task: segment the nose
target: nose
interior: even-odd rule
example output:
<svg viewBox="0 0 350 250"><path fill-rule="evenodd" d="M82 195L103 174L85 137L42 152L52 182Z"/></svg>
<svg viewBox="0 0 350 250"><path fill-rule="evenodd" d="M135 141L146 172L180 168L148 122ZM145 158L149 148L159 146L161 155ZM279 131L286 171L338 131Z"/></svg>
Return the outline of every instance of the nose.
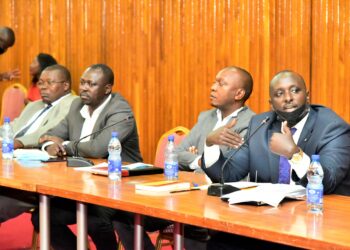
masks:
<svg viewBox="0 0 350 250"><path fill-rule="evenodd" d="M288 103L292 101L293 99L293 95L289 92L291 91L286 91L284 95L284 101Z"/></svg>
<svg viewBox="0 0 350 250"><path fill-rule="evenodd" d="M217 86L218 86L217 82L214 82L211 87L211 91L216 91L217 90Z"/></svg>

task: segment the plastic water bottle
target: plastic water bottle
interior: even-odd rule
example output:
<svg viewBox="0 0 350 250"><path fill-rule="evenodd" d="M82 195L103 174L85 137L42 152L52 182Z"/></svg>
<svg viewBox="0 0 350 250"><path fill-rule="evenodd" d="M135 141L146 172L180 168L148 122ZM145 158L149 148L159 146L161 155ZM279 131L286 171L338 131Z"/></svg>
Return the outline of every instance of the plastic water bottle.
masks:
<svg viewBox="0 0 350 250"><path fill-rule="evenodd" d="M120 141L119 141L117 132L112 132L112 136L110 141L108 145L108 150L109 154L108 161L108 176L110 180L116 181L120 181L122 176L122 169L121 150L122 150Z"/></svg>
<svg viewBox="0 0 350 250"><path fill-rule="evenodd" d="M10 118L6 117L4 119L4 123L2 129L3 130L2 133L3 140L2 141L2 158L5 159L13 159L14 143L14 135L12 127L10 123Z"/></svg>
<svg viewBox="0 0 350 250"><path fill-rule="evenodd" d="M322 213L323 209L323 186L322 182L324 174L322 167L320 163L320 156L318 155L312 155L312 160L307 172L308 183L307 188L307 203L308 211L312 213Z"/></svg>
<svg viewBox="0 0 350 250"><path fill-rule="evenodd" d="M174 150L175 150L174 139L174 135L169 135L168 138L168 143L165 151L165 155L164 174L166 179L169 180L174 180L178 179L178 160L177 155Z"/></svg>

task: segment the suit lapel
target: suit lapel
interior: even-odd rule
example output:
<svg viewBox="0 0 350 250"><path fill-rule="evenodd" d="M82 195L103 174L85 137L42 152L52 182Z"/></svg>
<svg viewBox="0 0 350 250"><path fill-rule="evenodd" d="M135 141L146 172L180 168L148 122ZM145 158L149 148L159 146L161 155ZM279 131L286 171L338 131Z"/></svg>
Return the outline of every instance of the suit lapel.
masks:
<svg viewBox="0 0 350 250"><path fill-rule="evenodd" d="M311 107L310 109L309 116L304 126L300 136L297 144L300 148L304 149L307 143L310 138L313 131L314 126L316 121L317 116L315 112Z"/></svg>

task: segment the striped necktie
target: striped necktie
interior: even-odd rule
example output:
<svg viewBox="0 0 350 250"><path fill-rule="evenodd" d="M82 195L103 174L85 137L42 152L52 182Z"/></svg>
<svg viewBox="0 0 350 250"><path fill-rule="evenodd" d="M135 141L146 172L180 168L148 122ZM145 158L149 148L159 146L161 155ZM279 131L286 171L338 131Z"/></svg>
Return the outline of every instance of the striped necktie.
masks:
<svg viewBox="0 0 350 250"><path fill-rule="evenodd" d="M15 138L17 138L21 137L26 134L26 133L30 128L42 114L44 114L47 110L51 108L53 106L50 104L48 104L37 116L30 124L23 128L20 132L16 134Z"/></svg>

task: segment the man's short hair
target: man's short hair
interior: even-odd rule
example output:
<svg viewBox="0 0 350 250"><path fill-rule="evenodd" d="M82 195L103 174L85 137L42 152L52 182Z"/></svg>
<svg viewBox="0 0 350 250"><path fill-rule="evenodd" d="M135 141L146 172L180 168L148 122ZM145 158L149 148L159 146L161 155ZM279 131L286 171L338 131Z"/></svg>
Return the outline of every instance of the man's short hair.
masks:
<svg viewBox="0 0 350 250"><path fill-rule="evenodd" d="M113 85L114 83L114 74L111 68L108 66L104 64L94 64L89 67L89 70L101 70L106 81L106 83Z"/></svg>
<svg viewBox="0 0 350 250"><path fill-rule="evenodd" d="M69 84L71 88L71 75L68 69L64 66L59 64L54 64L56 65L49 66L44 69L44 71L55 71L55 70L59 71L63 78L64 78L63 80L69 83Z"/></svg>
<svg viewBox="0 0 350 250"><path fill-rule="evenodd" d="M8 47L12 47L14 45L15 41L15 34L13 30L9 27L0 27L0 32L3 33L6 38L6 42Z"/></svg>
<svg viewBox="0 0 350 250"><path fill-rule="evenodd" d="M269 88L271 93L272 87L277 81L278 81L285 78L290 78L297 82L301 83L305 88L306 90L306 85L304 80L302 76L299 74L291 70L283 70L279 72L271 79Z"/></svg>
<svg viewBox="0 0 350 250"><path fill-rule="evenodd" d="M252 92L253 88L253 79L250 73L246 70L242 68L235 66L228 66L221 70L218 74L225 71L232 71L239 72L240 75L242 79L243 85L244 91L245 89L245 94L243 98L242 99L242 103L245 103L246 101L250 96Z"/></svg>

